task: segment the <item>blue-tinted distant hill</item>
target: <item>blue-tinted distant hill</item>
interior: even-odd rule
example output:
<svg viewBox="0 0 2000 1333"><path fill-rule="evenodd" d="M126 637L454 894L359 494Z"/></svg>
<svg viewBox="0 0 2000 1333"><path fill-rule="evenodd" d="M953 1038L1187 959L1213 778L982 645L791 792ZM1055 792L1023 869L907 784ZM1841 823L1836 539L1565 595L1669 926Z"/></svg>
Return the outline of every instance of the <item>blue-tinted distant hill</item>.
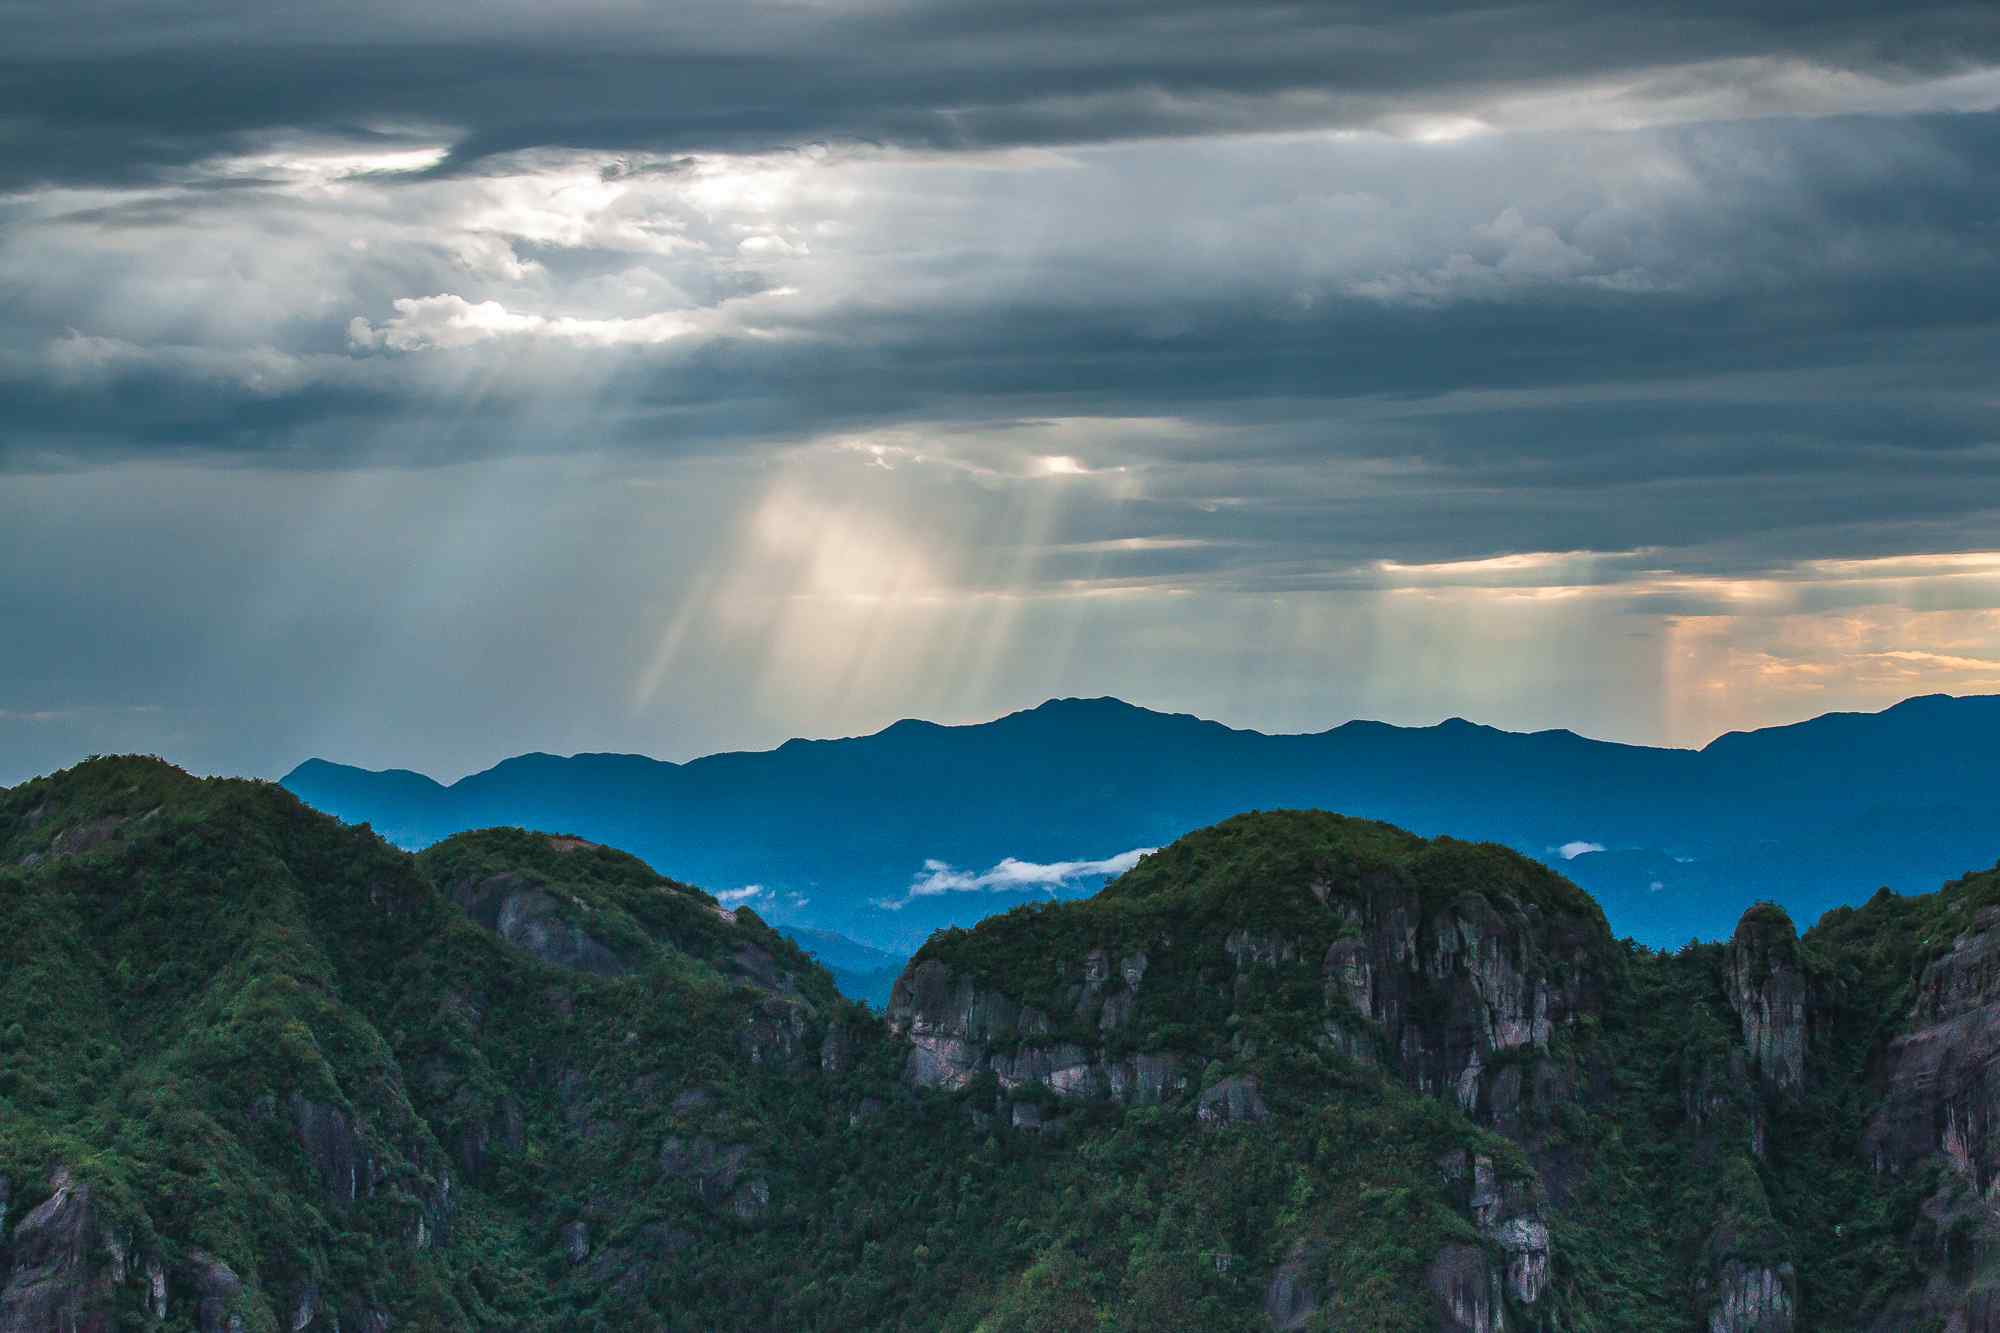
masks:
<svg viewBox="0 0 2000 1333"><path fill-rule="evenodd" d="M662 872L755 902L768 920L838 931L868 945L905 953L941 924L969 922L1040 895L1089 893L1105 879L1087 864L1165 842L1245 809L1315 807L1386 820L1422 833L1494 840L1548 861L1600 897L1615 931L1658 945L1726 935L1747 903L1772 898L1808 921L1830 906L1861 901L1881 885L1916 891L2000 857L2000 696L1925 696L1874 714L1831 714L1792 726L1725 735L1700 751L1611 744L1560 731L1516 734L1455 719L1426 729L1357 721L1313 735L1268 735L1103 699L1061 699L984 724L952 727L905 720L867 737L787 743L769 752L719 754L679 764L628 755L523 755L447 786L408 771L372 772L311 759L283 781L306 802L415 848L467 829L507 824L562 830L636 851Z"/></svg>
<svg viewBox="0 0 2000 1333"><path fill-rule="evenodd" d="M865 1002L876 1009L886 1008L895 982L909 961L908 954L871 948L836 932L810 927L786 926L779 929L805 952L828 970L842 994Z"/></svg>

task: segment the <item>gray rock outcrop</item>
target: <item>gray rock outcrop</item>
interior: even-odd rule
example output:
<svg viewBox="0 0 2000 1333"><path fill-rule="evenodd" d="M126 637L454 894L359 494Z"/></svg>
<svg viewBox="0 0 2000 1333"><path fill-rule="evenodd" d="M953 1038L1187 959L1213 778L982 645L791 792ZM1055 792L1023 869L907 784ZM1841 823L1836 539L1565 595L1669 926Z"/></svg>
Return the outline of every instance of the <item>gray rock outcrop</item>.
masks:
<svg viewBox="0 0 2000 1333"><path fill-rule="evenodd" d="M450 885L450 896L475 922L548 964L599 975L623 975L631 968L606 945L586 931L574 917L580 909L562 903L532 876L519 872L508 872L481 879L462 879Z"/></svg>
<svg viewBox="0 0 2000 1333"><path fill-rule="evenodd" d="M243 1282L226 1263L201 1250L189 1250L181 1275L195 1293L196 1326L200 1333L243 1333L245 1322L241 1313L235 1307L243 1291Z"/></svg>
<svg viewBox="0 0 2000 1333"><path fill-rule="evenodd" d="M1797 1092L1805 1086L1812 1001L1794 926L1784 911L1767 904L1751 908L1740 920L1725 957L1725 985L1730 1005L1740 1019L1743 1043L1763 1079L1782 1092Z"/></svg>
<svg viewBox="0 0 2000 1333"><path fill-rule="evenodd" d="M2000 1290L1979 1277L2000 1253L2000 1223L1993 1217L1990 1200L2000 1185L2000 907L1986 907L1922 969L1903 1032L1888 1044L1882 1097L1866 1128L1864 1149L1876 1172L1907 1178L1940 1164L1939 1187L1921 1206L1932 1234L1961 1236L1965 1250L1955 1265L1948 1251L1924 1255L1932 1277L1882 1329L1928 1322L1973 1333L2000 1331ZM1948 1277L1953 1267L1970 1269L1971 1281Z"/></svg>
<svg viewBox="0 0 2000 1333"><path fill-rule="evenodd" d="M365 1149L351 1117L338 1107L313 1101L296 1092L287 1100L297 1140L318 1176L323 1199L335 1208L345 1207L364 1197L373 1197L376 1183L375 1160Z"/></svg>
<svg viewBox="0 0 2000 1333"><path fill-rule="evenodd" d="M1255 1078L1233 1077L1223 1080L1203 1091L1197 1100L1195 1111L1197 1121L1206 1129L1218 1129L1231 1126L1263 1123L1271 1116Z"/></svg>
<svg viewBox="0 0 2000 1333"><path fill-rule="evenodd" d="M1709 1311L1706 1326L1708 1333L1793 1333L1796 1307L1792 1265L1756 1265L1734 1260L1724 1263L1718 1275L1719 1292Z"/></svg>
<svg viewBox="0 0 2000 1333"><path fill-rule="evenodd" d="M50 1196L20 1218L12 1237L12 1268L0 1293L0 1333L101 1333L111 1327L108 1307L113 1288L127 1277L127 1256L123 1246L102 1230L88 1184L75 1181L67 1168L58 1168L49 1179Z"/></svg>
<svg viewBox="0 0 2000 1333"><path fill-rule="evenodd" d="M674 1134L663 1141L658 1158L663 1176L687 1182L701 1202L712 1211L730 1213L747 1221L761 1216L770 1204L770 1186L764 1178L745 1173L752 1153L748 1144L721 1144L706 1136L686 1137Z"/></svg>
<svg viewBox="0 0 2000 1333"><path fill-rule="evenodd" d="M1273 1274L1266 1286L1263 1303L1265 1313L1277 1333L1293 1333L1306 1327L1322 1303L1322 1291L1314 1276L1324 1259L1323 1247L1300 1242Z"/></svg>
<svg viewBox="0 0 2000 1333"><path fill-rule="evenodd" d="M1450 1244L1442 1248L1427 1271L1427 1286L1439 1302L1445 1316L1444 1333L1501 1333L1505 1328L1505 1306L1498 1279L1483 1248L1467 1244Z"/></svg>
<svg viewBox="0 0 2000 1333"><path fill-rule="evenodd" d="M1329 998L1377 1026L1404 1080L1419 1091L1447 1098L1489 1125L1512 1114L1522 1095L1518 1064L1495 1072L1495 1056L1512 1052L1545 1053L1556 1030L1600 1008L1602 983L1588 955L1592 934L1583 922L1552 918L1519 906L1470 893L1427 913L1420 898L1387 872L1364 877L1360 902L1341 905L1349 933L1326 949L1322 969ZM1418 1004L1426 1015L1443 1015L1443 1021L1413 1021ZM1547 1078L1537 1063L1533 1076Z"/></svg>

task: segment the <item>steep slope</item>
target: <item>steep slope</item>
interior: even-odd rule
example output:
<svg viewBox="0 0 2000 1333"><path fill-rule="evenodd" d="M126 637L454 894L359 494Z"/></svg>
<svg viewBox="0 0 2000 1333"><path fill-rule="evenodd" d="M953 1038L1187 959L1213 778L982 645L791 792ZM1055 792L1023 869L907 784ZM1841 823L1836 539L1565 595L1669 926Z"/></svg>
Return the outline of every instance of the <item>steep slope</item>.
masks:
<svg viewBox="0 0 2000 1333"><path fill-rule="evenodd" d="M780 923L829 929L907 954L936 926L969 923L1021 900L1007 891L1075 896L1096 890L1101 877L1055 885L1045 876L977 883L971 872L950 882L961 891L909 895L932 860L975 873L1010 858L1041 864L1088 860L1152 846L1249 808L1317 807L1382 818L1417 831L1493 840L1551 864L1599 896L1616 932L1659 947L1726 936L1749 901L1780 900L1803 920L1882 886L1923 890L2000 855L2000 797L1981 774L2000 737L2000 697L1912 699L1876 715L1830 715L1791 727L1725 736L1701 752L1606 744L1559 731L1521 736L1456 720L1424 729L1355 722L1316 735L1269 736L1104 700L1059 700L976 727L901 722L871 737L788 743L769 753L716 755L678 765L621 755L523 756L446 787L408 773L376 774L311 760L284 780L303 799L411 847L492 823L571 828L717 887L765 886L757 906ZM1560 849L1605 848L1564 861Z"/></svg>
<svg viewBox="0 0 2000 1333"><path fill-rule="evenodd" d="M111 1329L973 1329L1756 1330L2000 1329L1990 1192L2000 1175L2000 871L1832 913L1802 940L1779 908L1753 908L1728 942L1661 954L1612 939L1598 906L1566 880L1509 851L1316 812L1248 814L1176 840L1089 901L1026 908L929 941L897 983L886 1022L836 997L826 972L757 918L580 837L499 829L458 836L412 858L263 784L192 779L154 760L100 760L0 794L0 1333Z"/></svg>
<svg viewBox="0 0 2000 1333"><path fill-rule="evenodd" d="M0 807L0 911L6 956L0 970L0 1173L13 1227L0 1294L0 1329L108 1327L112 1310L174 1328L593 1327L592 1310L683 1248L721 1248L766 1210L806 1141L774 1133L751 1154L731 1143L690 1149L693 1163L664 1162L660 1128L799 1118L813 1130L833 1112L789 1105L795 1071L813 1068L846 1016L823 972L748 913L730 917L703 893L660 880L631 858L574 841L509 832L460 838L434 849L428 867L261 784L193 780L154 761L106 760L6 793ZM683 1188L626 1192L665 1177ZM572 1272L565 1251L595 1266ZM734 1285L718 1265L709 1285Z"/></svg>
<svg viewBox="0 0 2000 1333"><path fill-rule="evenodd" d="M1063 1312L1109 1310L1120 1327L1264 1327L1266 1301L1295 1324L1322 1298L1290 1277L1318 1261L1297 1218L1342 1218L1338 1254L1357 1328L1431 1328L1443 1298L1487 1318L1498 1306L1471 1202L1479 1161L1521 1175L1507 1143L1363 1066L1343 1067L1347 1093L1315 1116L1266 1121L1261 1095L1212 1079L1147 1107L1010 1095L977 1078L947 1093L905 1079L908 1045L833 993L827 976L758 920L582 839L500 830L454 838L413 859L262 784L194 780L152 760L101 760L0 796L0 920L8 951L0 995L1 1329L661 1328L1068 1327ZM1436 1170L1437 1151L1465 1154L1461 1183Z"/></svg>
<svg viewBox="0 0 2000 1333"><path fill-rule="evenodd" d="M2000 1327L1992 1262L2000 1236L1985 1200L2000 1171L2000 1065L2000 872L1971 877L1921 899L1882 894L1861 910L1837 912L1803 942L1782 910L1766 904L1746 913L1729 943L1661 953L1612 942L1594 905L1564 881L1505 851L1314 814L1249 815L1184 838L1088 902L1023 910L932 939L897 986L889 1022L911 1042L905 1076L920 1087L968 1087L988 1079L1002 1101L1044 1088L1062 1104L1194 1102L1198 1113L1296 1123L1345 1104L1359 1068L1373 1068L1507 1139L1516 1152L1466 1164L1435 1138L1445 1177L1472 1182L1465 1201L1483 1243L1454 1260L1454 1283L1431 1282L1464 1327L1758 1330ZM1338 1309L1345 1237L1334 1218L1295 1215L1272 1239L1314 1262L1286 1269L1291 1288ZM1480 1288L1493 1294L1484 1310L1445 1294Z"/></svg>
<svg viewBox="0 0 2000 1333"><path fill-rule="evenodd" d="M1261 1140L1297 1170L1287 1208L1262 1220L1248 1257L1277 1272L1269 1305L1350 1327L1389 1307L1415 1327L1434 1327L1427 1303L1450 1313L1445 1327L1549 1326L1592 1305L1552 1286L1546 1192L1519 1146L1473 1130L1469 1116L1513 1128L1570 1073L1555 1037L1598 1009L1616 954L1595 904L1549 871L1495 847L1421 840L1392 827L1315 813L1244 816L1175 842L1089 902L1022 910L931 940L895 989L889 1026L911 1042L905 1076L921 1087L993 1087L997 1109L1051 1120L1043 1089L1061 1105L1186 1106L1201 1126L1259 1125Z"/></svg>

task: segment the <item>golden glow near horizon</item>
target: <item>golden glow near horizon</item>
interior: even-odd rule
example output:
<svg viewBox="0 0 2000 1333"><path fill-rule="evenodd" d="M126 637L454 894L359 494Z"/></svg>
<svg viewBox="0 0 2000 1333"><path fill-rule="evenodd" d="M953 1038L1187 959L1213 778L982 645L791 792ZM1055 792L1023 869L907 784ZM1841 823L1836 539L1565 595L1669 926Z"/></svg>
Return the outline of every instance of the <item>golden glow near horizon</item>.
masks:
<svg viewBox="0 0 2000 1333"><path fill-rule="evenodd" d="M1214 540L1177 530L1075 539L1076 517L1209 511L1184 496L1157 512L1142 477L1091 468L1073 453L1041 452L1034 429L1008 447L1029 465L1011 469L980 440L891 436L839 439L795 451L746 513L737 537L667 618L632 693L643 712L697 641L744 655L743 681L769 712L865 717L926 711L895 701L932 699L936 714L966 720L1006 709L989 691L1031 652L1054 694L1070 665L1103 674L1100 645L1115 644L1124 663L1233 663L1226 683L1189 706L1243 725L1301 729L1345 720L1314 711L1310 678L1335 661L1359 715L1419 716L1410 685L1455 703L1443 710L1520 725L1600 725L1562 716L1559 698L1525 720L1506 711L1521 689L1614 671L1659 702L1655 726L1625 738L1684 744L1834 708L1881 707L1914 693L2000 691L2000 611L1979 605L1925 609L1943 585L2000 577L2000 556L1976 552L1786 565L1749 577L1673 570L1660 550L1518 552L1428 563L1383 559L1341 570L1262 569L1255 539ZM1114 674L1073 690L1144 693ZM1046 480L1076 480L1100 493L1047 487ZM1222 633L1176 626L1179 619L1232 627ZM1049 422L1041 435L1074 434L1073 426ZM1282 595L1254 590L1267 577Z"/></svg>

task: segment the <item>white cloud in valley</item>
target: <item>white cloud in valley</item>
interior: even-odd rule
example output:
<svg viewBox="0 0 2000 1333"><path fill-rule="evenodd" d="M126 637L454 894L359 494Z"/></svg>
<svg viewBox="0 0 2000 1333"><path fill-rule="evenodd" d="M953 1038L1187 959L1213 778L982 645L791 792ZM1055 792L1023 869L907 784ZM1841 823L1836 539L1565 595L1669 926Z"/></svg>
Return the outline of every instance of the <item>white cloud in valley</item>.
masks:
<svg viewBox="0 0 2000 1333"><path fill-rule="evenodd" d="M938 859L927 859L902 897L878 900L876 905L896 911L916 899L954 893L1053 893L1072 885L1116 877L1133 868L1156 848L1137 848L1103 859L1035 862L1007 856L984 871L964 870Z"/></svg>

